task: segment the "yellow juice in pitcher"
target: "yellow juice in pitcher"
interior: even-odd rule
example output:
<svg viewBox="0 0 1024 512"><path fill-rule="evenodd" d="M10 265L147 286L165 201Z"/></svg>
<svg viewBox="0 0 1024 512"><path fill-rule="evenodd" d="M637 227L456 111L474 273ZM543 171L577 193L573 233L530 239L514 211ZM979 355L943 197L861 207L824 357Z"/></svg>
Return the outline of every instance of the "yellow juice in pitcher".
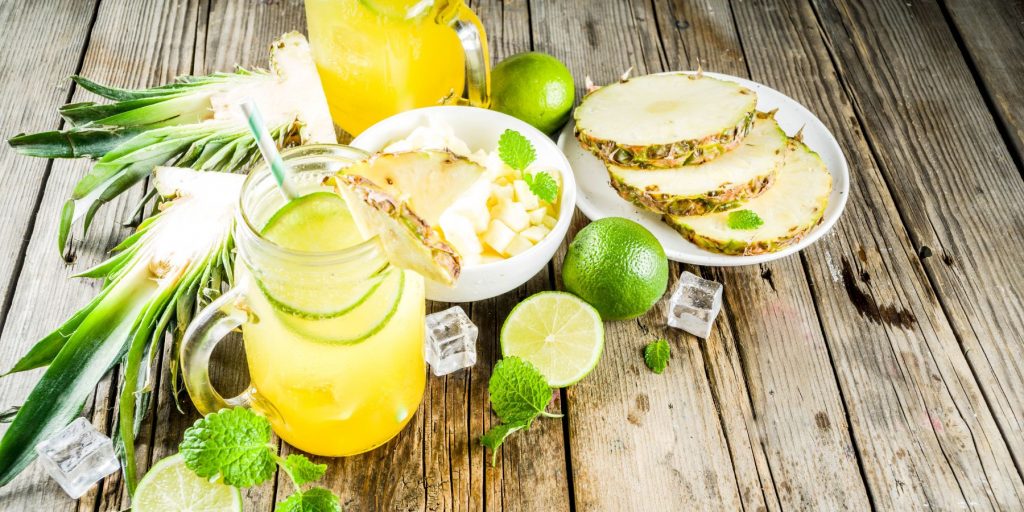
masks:
<svg viewBox="0 0 1024 512"><path fill-rule="evenodd" d="M307 25L314 57L335 123L351 134L358 134L374 123L393 114L414 108L457 102L462 95L465 83L465 51L457 33L449 24L454 19L464 19L477 27L482 37L483 30L476 16L459 0L306 0Z"/></svg>
<svg viewBox="0 0 1024 512"><path fill-rule="evenodd" d="M252 406L267 415L277 434L294 447L319 455L342 456L363 452L383 444L399 432L417 410L425 386L424 337L424 288L421 276L389 265L378 250L369 250L321 267L307 263L294 266L287 258L261 259L254 270L237 258L235 283L247 290L245 305L252 319L242 329L255 398ZM343 201L329 192L319 192L291 201L272 216L261 235L283 248L301 253L329 253L360 244L362 238L345 210Z"/></svg>

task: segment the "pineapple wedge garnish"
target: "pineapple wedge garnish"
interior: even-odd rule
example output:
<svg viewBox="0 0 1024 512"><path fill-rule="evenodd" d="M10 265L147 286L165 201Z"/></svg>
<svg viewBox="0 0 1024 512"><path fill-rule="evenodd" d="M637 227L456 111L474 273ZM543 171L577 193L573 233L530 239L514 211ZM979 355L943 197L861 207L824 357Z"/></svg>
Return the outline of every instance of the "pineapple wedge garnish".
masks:
<svg viewBox="0 0 1024 512"><path fill-rule="evenodd" d="M750 130L754 120L757 97L755 92L738 84L698 74L672 73L629 78L617 83L598 88L587 94L574 114L576 136L583 147L608 162L627 167L656 169L703 163L711 160L738 146Z"/></svg>
<svg viewBox="0 0 1024 512"><path fill-rule="evenodd" d="M753 211L764 223L755 229L743 230L730 228L728 220L731 212L723 212L700 216L665 216L664 220L693 243L707 250L732 255L752 255L778 251L799 241L804 235L821 222L832 188L832 178L826 166L819 156L800 141L792 138L786 151L785 162L779 172L774 185L760 196L743 204L740 208Z"/></svg>
<svg viewBox="0 0 1024 512"><path fill-rule="evenodd" d="M449 285L456 281L461 271L462 259L458 252L446 241L437 226L442 213L461 195L483 176L484 168L468 159L445 151L424 150L381 154L347 168L334 179L334 185L346 201L357 225L365 237L377 236L392 263L402 268L418 272L426 278Z"/></svg>

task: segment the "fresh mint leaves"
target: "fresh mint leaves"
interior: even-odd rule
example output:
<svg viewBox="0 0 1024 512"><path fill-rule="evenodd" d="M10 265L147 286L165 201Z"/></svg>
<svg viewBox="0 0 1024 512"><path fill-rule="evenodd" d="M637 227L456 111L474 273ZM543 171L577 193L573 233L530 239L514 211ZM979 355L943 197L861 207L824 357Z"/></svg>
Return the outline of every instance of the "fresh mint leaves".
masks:
<svg viewBox="0 0 1024 512"><path fill-rule="evenodd" d="M558 184L551 175L544 171L540 171L535 173L523 173L523 179L527 184L535 196L549 203L554 203L558 196L559 189Z"/></svg>
<svg viewBox="0 0 1024 512"><path fill-rule="evenodd" d="M326 465L312 463L304 455L292 454L285 458L280 457L271 441L271 427L267 419L248 409L236 408L221 410L197 421L194 425L185 431L184 438L179 448L188 468L203 478L222 478L223 483L236 487L250 487L268 481L274 476L275 466L279 465L292 480L297 491L277 506L279 512L340 512L341 508L339 498L325 488L318 487L303 491L299 488L303 485L321 479L326 471Z"/></svg>
<svg viewBox="0 0 1024 512"><path fill-rule="evenodd" d="M499 156L504 163L515 170L522 171L526 169L536 158L536 153L534 148L528 139L520 133L514 130L506 129L499 138L498 149Z"/></svg>
<svg viewBox="0 0 1024 512"><path fill-rule="evenodd" d="M538 416L561 417L561 414L547 413L546 409L552 398L552 391L542 375L531 363L514 356L510 356L501 360L495 365L488 387L492 407L502 423L491 428L481 439L481 444L492 450L492 466L496 463L497 450L510 434L522 429L529 428Z"/></svg>
<svg viewBox="0 0 1024 512"><path fill-rule="evenodd" d="M268 421L247 409L237 408L223 410L205 417L186 430L179 448L187 467L201 477L206 478L222 477L225 484L236 487L247 487L259 484L274 477L276 452L271 444L271 428Z"/></svg>
<svg viewBox="0 0 1024 512"><path fill-rule="evenodd" d="M667 366L671 353L669 343L664 339L660 339L647 345L644 349L644 359L645 363L651 371L657 374L661 374Z"/></svg>
<svg viewBox="0 0 1024 512"><path fill-rule="evenodd" d="M516 130L506 129L499 138L498 149L499 156L504 163L515 170L522 172L522 178L527 184L535 196L550 203L554 203L558 196L559 187L557 182L549 173L542 171L526 174L525 169L536 160L536 151L528 139Z"/></svg>
<svg viewBox="0 0 1024 512"><path fill-rule="evenodd" d="M729 213L727 220L727 224L730 229L741 230L752 230L758 228L765 223L758 214L751 210L743 209L745 210L737 210Z"/></svg>

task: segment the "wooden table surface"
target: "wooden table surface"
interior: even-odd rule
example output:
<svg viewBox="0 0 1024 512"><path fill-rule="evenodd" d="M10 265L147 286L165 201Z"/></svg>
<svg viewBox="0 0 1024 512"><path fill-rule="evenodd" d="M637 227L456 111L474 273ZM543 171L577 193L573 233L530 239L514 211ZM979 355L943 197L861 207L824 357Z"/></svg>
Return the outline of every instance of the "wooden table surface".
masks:
<svg viewBox="0 0 1024 512"><path fill-rule="evenodd" d="M467 308L480 329L479 360L473 370L428 380L427 394L414 420L393 442L362 456L330 460L326 480L349 510L826 510L1024 510L1024 180L1024 7L1020 0L691 0L474 0L471 4L485 22L495 60L534 48L566 61L582 90L585 75L605 84L633 65L639 74L696 67L759 80L802 102L834 132L851 164L852 188L846 212L833 231L804 252L769 264L740 268L697 268L673 263L672 280L685 269L725 283L725 304L710 339L702 340L665 327L665 300L642 319L607 324L607 346L600 366L585 381L559 394L563 420L544 420L506 444L492 468L477 440L497 420L488 407L486 385L497 354L497 330L512 306L534 291L558 288L562 248L550 267L519 290ZM285 31L305 28L303 8L299 1L213 0L1 0L0 5L0 136L59 128L58 105L92 98L65 79L75 72L112 85L135 87L164 83L176 76L266 63L266 44ZM3 144L0 153L0 368L8 368L28 347L98 292L100 282L68 278L93 264L130 230L121 226L142 194L135 188L100 211L89 237L73 247L74 263L63 264L55 244L60 207L89 162L24 158ZM122 510L129 506L120 475L110 477L79 501L69 500L35 463L0 492L0 509L13 511ZM183 430L198 417L194 410L178 413L166 392L167 372L160 371L161 390L139 441L143 466L175 452ZM109 431L117 381L108 377L85 410L101 430ZM640 348L658 336L670 339L674 356L665 375L645 369ZM0 378L0 408L21 403L40 372ZM269 510L292 489L284 482L246 491L247 510ZM587 222L579 213L569 236Z"/></svg>

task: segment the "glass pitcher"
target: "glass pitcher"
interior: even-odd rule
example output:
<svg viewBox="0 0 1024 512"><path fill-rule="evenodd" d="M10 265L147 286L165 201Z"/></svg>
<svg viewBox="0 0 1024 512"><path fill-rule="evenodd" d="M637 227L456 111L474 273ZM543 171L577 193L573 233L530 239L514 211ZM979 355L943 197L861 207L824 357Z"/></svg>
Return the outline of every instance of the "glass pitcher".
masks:
<svg viewBox="0 0 1024 512"><path fill-rule="evenodd" d="M304 221L291 223L302 241L316 236L351 237L354 244L344 249L319 252L292 250L277 244L260 235L269 220L288 203L265 166L252 171L243 186L234 234L237 251L234 267L234 287L196 316L183 341L181 360L187 390L198 410L204 415L231 406L249 406L265 415L280 438L303 451L326 456L347 456L373 449L395 436L417 411L425 385L424 336L425 305L423 279L418 274L390 266L376 238L364 241L357 233L324 233ZM335 192L322 181L366 153L346 146L312 145L285 150L282 155L294 173L294 184L301 195ZM239 397L223 398L210 384L208 368L210 355L221 338L241 327L252 385ZM345 232L344 222L331 222Z"/></svg>
<svg viewBox="0 0 1024 512"><path fill-rule="evenodd" d="M487 107L489 103L489 60L484 29L476 15L460 0L305 0L307 23L313 53L334 122L349 133L356 135L383 118L413 108L460 102L464 90L468 93L464 101L473 106Z"/></svg>

